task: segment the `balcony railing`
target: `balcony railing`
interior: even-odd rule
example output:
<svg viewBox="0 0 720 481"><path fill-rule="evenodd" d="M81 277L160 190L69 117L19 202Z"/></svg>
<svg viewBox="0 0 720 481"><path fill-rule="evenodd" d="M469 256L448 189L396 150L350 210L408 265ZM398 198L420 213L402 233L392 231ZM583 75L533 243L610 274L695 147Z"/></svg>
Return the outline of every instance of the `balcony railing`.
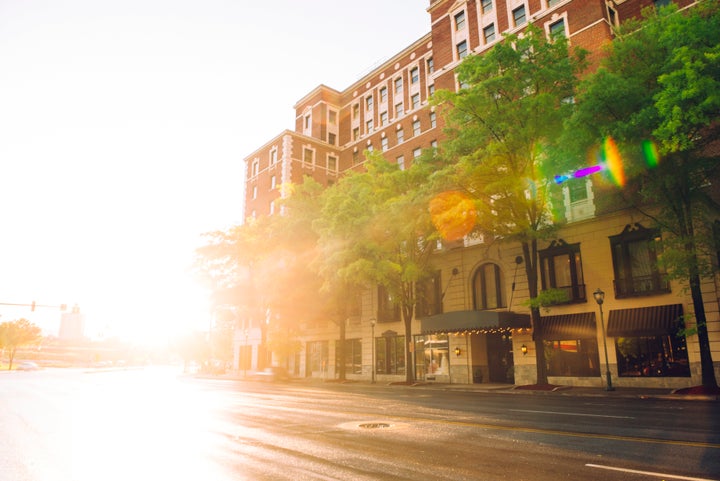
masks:
<svg viewBox="0 0 720 481"><path fill-rule="evenodd" d="M666 293L670 292L669 281L658 273L653 275L643 276L636 276L629 279L614 279L615 298L621 298L647 296L662 293Z"/></svg>

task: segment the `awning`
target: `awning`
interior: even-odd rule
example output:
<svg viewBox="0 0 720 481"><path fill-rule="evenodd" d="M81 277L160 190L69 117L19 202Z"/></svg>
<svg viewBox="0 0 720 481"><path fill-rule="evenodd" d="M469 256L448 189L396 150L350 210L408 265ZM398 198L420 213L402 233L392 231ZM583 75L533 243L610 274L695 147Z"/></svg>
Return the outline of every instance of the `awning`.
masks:
<svg viewBox="0 0 720 481"><path fill-rule="evenodd" d="M608 318L607 335L611 337L651 337L670 334L674 332L682 321L683 309L681 303L672 305L654 306L649 307L614 310L610 310Z"/></svg>
<svg viewBox="0 0 720 481"><path fill-rule="evenodd" d="M597 332L595 316L595 312L578 313L541 317L542 329L542 334L541 336L543 340L577 340L597 337Z"/></svg>
<svg viewBox="0 0 720 481"><path fill-rule="evenodd" d="M507 330L517 328L531 328L530 315L504 311L484 311L468 310L449 312L430 316L420 319L421 325L421 333L426 334L473 331L486 332L501 330Z"/></svg>

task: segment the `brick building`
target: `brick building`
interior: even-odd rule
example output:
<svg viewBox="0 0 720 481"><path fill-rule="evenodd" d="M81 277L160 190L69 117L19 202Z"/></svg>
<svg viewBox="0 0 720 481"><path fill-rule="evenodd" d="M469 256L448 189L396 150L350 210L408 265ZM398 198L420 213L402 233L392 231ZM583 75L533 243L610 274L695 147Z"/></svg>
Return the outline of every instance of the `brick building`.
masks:
<svg viewBox="0 0 720 481"><path fill-rule="evenodd" d="M431 0L428 7L430 32L340 92L322 84L297 102L295 129L284 131L245 157L246 175L245 217L277 214L276 200L284 195L283 184L300 182L307 174L328 187L350 169L362 169L366 150L381 150L386 159L406 167L424 150L442 140L442 120L427 103L435 89L458 89L455 68L466 55L481 55L502 39L504 33L520 32L531 22L550 34L564 33L573 45L589 50L590 69L598 64L602 45L613 38L612 27L639 14L643 7L670 3L666 0ZM675 319L692 310L692 302L679 286L664 282L656 268L648 264L640 283L629 280L622 267L628 262L627 251L656 236L649 221L634 212L596 201L602 193L588 176L572 193L565 187L564 210L567 223L556 239L541 246L540 259L544 267L542 288L559 287L567 289L572 302L552 309L544 318L550 382L577 385L601 385L606 367L602 349L607 342L609 365L615 384L629 386L684 387L701 383L698 339L676 337ZM401 320L381 318L382 290L367 288L359 310L346 325L346 376L351 379L405 380L404 349L411 344L417 380L458 383L501 382L524 384L535 382L535 354L526 306L527 291L519 264L520 246L483 244L482 239L468 238L435 254L440 271L435 285L443 287L436 311L419 312L413 322L414 339L404 339ZM331 321L303 326L302 349L288 364L295 376L332 378L336 376L338 329ZM704 287L709 330L716 360L720 354L720 317L715 279L708 279ZM240 351L254 353L249 368L260 368L261 320L242 327L244 334L236 336L236 366ZM606 293L604 304L599 307L591 293L598 287ZM660 369L653 358L660 354L670 361ZM692 5L691 0L678 0L681 7ZM649 258L655 255L651 246L645 254Z"/></svg>

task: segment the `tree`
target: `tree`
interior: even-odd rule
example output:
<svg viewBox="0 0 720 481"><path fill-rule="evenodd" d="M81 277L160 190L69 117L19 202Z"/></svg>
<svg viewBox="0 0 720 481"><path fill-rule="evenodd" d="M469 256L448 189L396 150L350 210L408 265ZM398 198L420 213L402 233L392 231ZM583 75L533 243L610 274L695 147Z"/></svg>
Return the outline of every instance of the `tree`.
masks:
<svg viewBox="0 0 720 481"><path fill-rule="evenodd" d="M720 207L709 188L718 178L718 135L720 127L720 7L715 1L704 1L682 13L673 5L657 10L647 9L640 20L626 23L619 31L598 71L584 80L580 86L576 111L568 121L564 146L567 159L585 159L585 152L598 150L604 139L612 139L621 155L622 163L606 171L605 177L615 179L618 192L630 204L654 220L665 235L662 259L670 278L684 281L691 292L700 351L703 387L713 390L717 389L700 280L715 270L710 253L719 250L712 229Z"/></svg>
<svg viewBox="0 0 720 481"><path fill-rule="evenodd" d="M538 240L551 237L555 230L549 203L550 197L549 180L544 170L549 146L556 142L562 131L563 120L572 107L571 102L578 76L585 66L585 52L577 49L570 51L565 37L561 35L548 39L542 30L530 25L522 35L509 35L486 54L467 57L457 69L458 79L462 87L456 92L439 90L433 103L444 109L448 128L448 139L442 144L441 153L448 165L445 170L449 187L459 189L476 202L478 230L503 242L518 242L521 246L530 299L538 298ZM539 304L534 302L531 306L531 319L537 356L537 384L547 384L547 376Z"/></svg>
<svg viewBox="0 0 720 481"><path fill-rule="evenodd" d="M0 323L0 348L8 350L9 363L8 370L12 369L13 361L18 347L34 343L41 338L41 329L37 326L26 319L22 318L18 320Z"/></svg>
<svg viewBox="0 0 720 481"><path fill-rule="evenodd" d="M322 255L321 272L330 290L336 286L383 286L395 305L399 306L404 327L405 345L405 372L408 383L414 380L414 365L409 347L412 340L411 323L414 315L417 283L431 275L430 257L437 238L429 214L429 192L424 188L427 172L414 165L405 170L387 162L380 155L367 152L366 171L350 173L325 191L321 217L316 225L320 234L319 243Z"/></svg>

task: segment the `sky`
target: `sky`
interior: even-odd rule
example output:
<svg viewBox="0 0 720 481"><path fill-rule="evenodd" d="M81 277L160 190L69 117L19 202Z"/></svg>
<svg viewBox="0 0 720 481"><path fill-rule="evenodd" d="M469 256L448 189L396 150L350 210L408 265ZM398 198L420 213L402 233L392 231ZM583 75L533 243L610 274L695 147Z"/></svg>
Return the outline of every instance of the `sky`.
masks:
<svg viewBox="0 0 720 481"><path fill-rule="evenodd" d="M285 129L294 129L294 103L321 83L343 91L370 69L430 31L429 0L367 0L361 3L335 0L277 0L270 2L227 0L0 0L0 304L77 305L85 317L87 335L147 341L167 339L180 331L208 326L212 317L207 292L190 272L195 249L203 244L202 233L227 228L242 221L243 158ZM60 322L59 307L28 308L0 305L0 323L24 317L41 326L46 334L57 335Z"/></svg>

